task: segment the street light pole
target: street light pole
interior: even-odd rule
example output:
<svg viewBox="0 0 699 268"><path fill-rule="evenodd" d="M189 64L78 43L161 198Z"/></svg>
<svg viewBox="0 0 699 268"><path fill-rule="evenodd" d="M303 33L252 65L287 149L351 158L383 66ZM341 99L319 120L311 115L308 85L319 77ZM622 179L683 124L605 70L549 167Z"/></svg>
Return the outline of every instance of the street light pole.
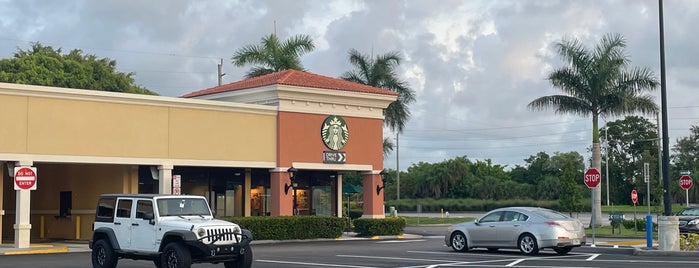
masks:
<svg viewBox="0 0 699 268"><path fill-rule="evenodd" d="M609 171L609 151L608 130L608 126L606 120L605 123L605 166L606 172L605 170L606 186L606 203L608 207L610 204L610 196Z"/></svg>

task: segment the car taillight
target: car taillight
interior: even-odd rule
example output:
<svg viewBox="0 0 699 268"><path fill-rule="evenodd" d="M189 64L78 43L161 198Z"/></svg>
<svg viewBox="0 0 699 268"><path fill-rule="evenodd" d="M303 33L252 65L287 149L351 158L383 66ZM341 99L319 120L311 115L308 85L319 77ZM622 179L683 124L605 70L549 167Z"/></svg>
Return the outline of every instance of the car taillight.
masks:
<svg viewBox="0 0 699 268"><path fill-rule="evenodd" d="M548 221L545 223L549 226L560 226L560 224L556 223L558 222L550 221Z"/></svg>

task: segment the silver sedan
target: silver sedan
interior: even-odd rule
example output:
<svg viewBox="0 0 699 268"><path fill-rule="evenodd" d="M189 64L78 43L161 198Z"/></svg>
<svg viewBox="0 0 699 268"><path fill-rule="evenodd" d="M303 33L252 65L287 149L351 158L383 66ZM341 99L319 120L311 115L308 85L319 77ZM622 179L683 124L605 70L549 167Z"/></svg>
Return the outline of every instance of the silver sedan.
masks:
<svg viewBox="0 0 699 268"><path fill-rule="evenodd" d="M559 254L567 254L571 249L586 244L585 226L578 220L556 211L544 208L528 207L507 207L493 210L472 222L464 222L450 226L445 235L445 242L447 246L458 252L463 252L473 248L486 248L491 251L495 251L501 248L515 248L528 255L537 255L540 249L551 248Z"/></svg>

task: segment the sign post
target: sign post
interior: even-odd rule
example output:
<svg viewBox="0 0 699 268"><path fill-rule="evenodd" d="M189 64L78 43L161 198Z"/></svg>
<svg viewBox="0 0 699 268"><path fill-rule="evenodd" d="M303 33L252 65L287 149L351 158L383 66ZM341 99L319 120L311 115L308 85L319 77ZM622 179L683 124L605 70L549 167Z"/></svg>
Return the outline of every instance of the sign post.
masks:
<svg viewBox="0 0 699 268"><path fill-rule="evenodd" d="M647 183L647 197L646 201L648 208L648 213L646 216L646 236L647 248L652 248L652 218L650 206L650 190L649 163L644 163L643 172L644 181Z"/></svg>
<svg viewBox="0 0 699 268"><path fill-rule="evenodd" d="M682 175L680 179L679 180L680 187L685 190L686 194L686 206L689 206L688 190L693 186L693 182L692 178L688 175Z"/></svg>
<svg viewBox="0 0 699 268"><path fill-rule="evenodd" d="M632 189L631 194L631 200L633 204L634 208L634 231L637 231L636 210L636 204L638 200L638 194L636 190L637 189Z"/></svg>
<svg viewBox="0 0 699 268"><path fill-rule="evenodd" d="M589 168L584 175L584 182L587 187L591 189L591 204L592 204L591 208L593 208L592 215L591 223L592 229L592 246L595 246L595 222L596 222L594 210L594 205L595 194L593 189L597 188L601 181L601 175L596 168Z"/></svg>

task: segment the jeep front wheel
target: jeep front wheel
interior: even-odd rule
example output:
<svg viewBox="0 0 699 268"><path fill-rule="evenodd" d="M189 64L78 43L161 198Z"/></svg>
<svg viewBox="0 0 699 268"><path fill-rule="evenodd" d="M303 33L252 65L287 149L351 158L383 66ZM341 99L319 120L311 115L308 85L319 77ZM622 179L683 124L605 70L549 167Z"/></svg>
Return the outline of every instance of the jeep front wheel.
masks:
<svg viewBox="0 0 699 268"><path fill-rule="evenodd" d="M244 254L240 256L239 257L236 261L224 262L224 264L225 268L249 268L252 266L253 256L253 252L249 244L244 249Z"/></svg>
<svg viewBox="0 0 699 268"><path fill-rule="evenodd" d="M191 264L191 257L189 249L180 243L174 242L167 244L161 256L161 267L166 268L190 268Z"/></svg>
<svg viewBox="0 0 699 268"><path fill-rule="evenodd" d="M116 256L111 245L107 239L100 239L95 242L92 249L92 263L94 268L112 268L116 267L118 260L117 254Z"/></svg>

